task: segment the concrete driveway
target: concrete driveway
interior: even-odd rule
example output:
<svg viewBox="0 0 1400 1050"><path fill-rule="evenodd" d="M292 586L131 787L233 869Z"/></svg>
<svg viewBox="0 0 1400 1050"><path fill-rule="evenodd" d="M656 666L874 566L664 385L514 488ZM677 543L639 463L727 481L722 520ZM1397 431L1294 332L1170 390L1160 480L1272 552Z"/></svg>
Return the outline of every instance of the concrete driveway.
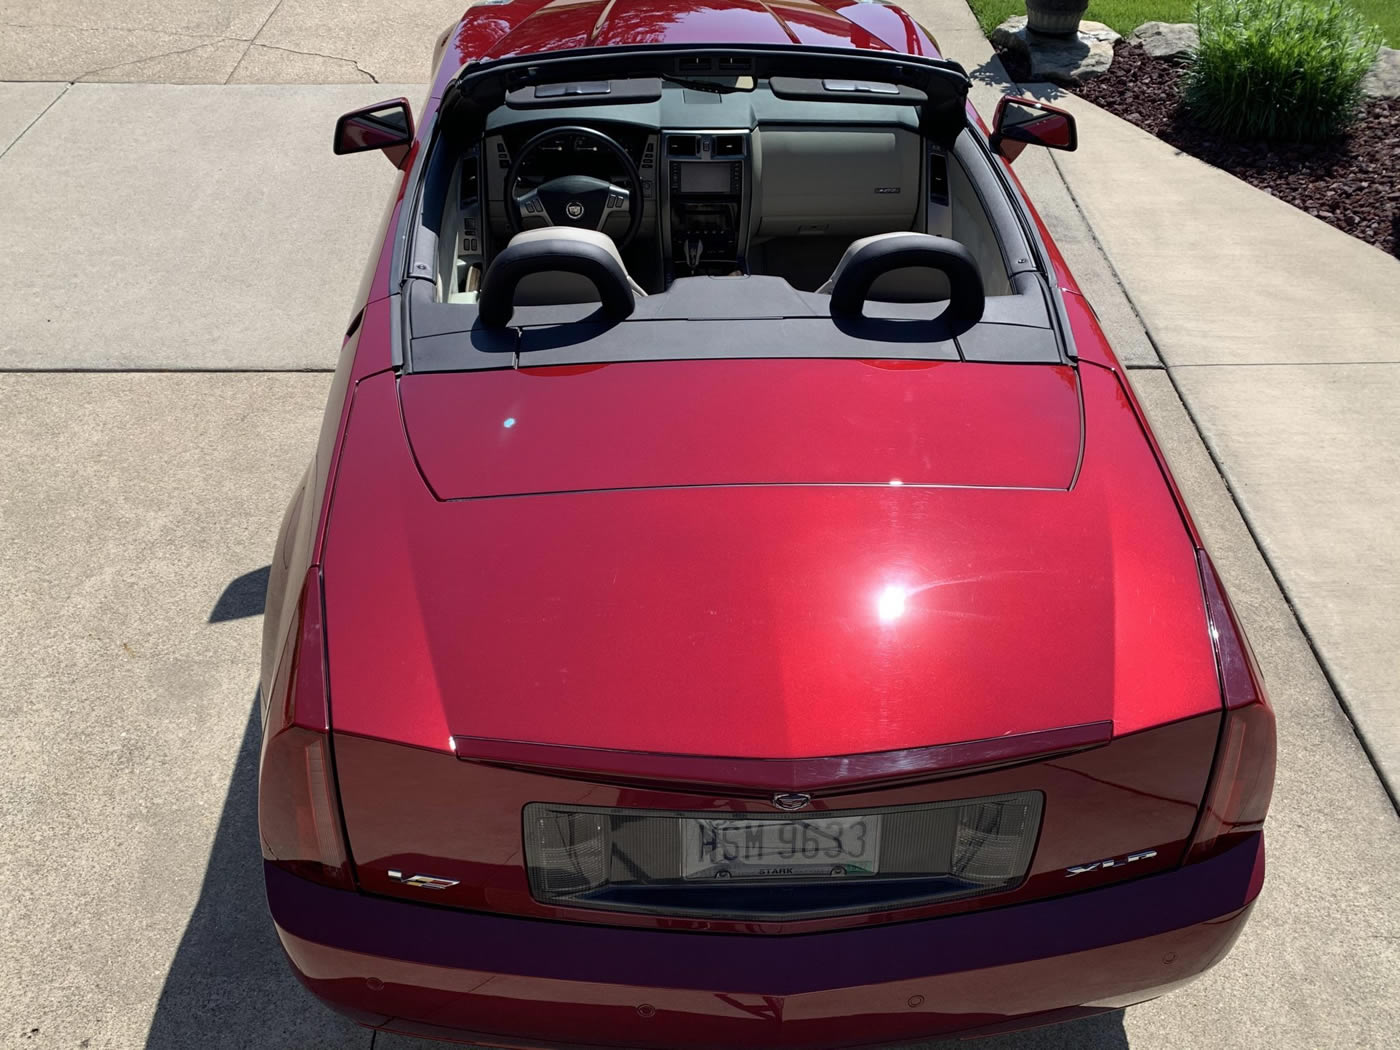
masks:
<svg viewBox="0 0 1400 1050"><path fill-rule="evenodd" d="M96 5L68 0L0 0L0 80L61 78L64 83L0 83L0 199L8 204L0 235L0 566L12 599L0 607L0 732L9 746L0 786L0 1046L77 1048L404 1048L420 1044L361 1032L323 1009L289 976L264 911L255 825L257 727L253 707L263 583L278 519L312 445L348 306L391 173L379 156L330 159L326 143L336 112L399 92L420 98L430 40L457 13L454 5L344 5L323 0L193 0ZM1378 1047L1399 1045L1400 906L1390 884L1400 865L1396 817L1223 481L1066 187L1047 158L1027 154L1017 165L1126 358L1143 367L1130 373L1254 640L1279 714L1280 773L1270 825L1270 878L1252 923L1230 957L1193 987L1125 1013L979 1044L993 1050L1220 1047ZM946 0L910 4L949 48L968 32ZM65 83L90 78L195 81L194 85ZM237 86L244 78L291 83Z"/></svg>
<svg viewBox="0 0 1400 1050"><path fill-rule="evenodd" d="M90 0L0 0L0 74L4 80L205 84L252 83L373 83L418 82L427 79L432 40L460 15L462 0L416 0L412 3L346 3L339 0L118 0L96 4Z"/></svg>

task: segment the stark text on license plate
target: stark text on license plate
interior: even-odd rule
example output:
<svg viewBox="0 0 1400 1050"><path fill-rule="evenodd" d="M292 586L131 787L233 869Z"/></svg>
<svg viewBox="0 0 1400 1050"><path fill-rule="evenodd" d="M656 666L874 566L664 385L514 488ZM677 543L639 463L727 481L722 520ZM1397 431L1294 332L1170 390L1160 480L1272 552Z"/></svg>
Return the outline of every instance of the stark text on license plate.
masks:
<svg viewBox="0 0 1400 1050"><path fill-rule="evenodd" d="M870 875L878 872L880 815L874 814L847 816L820 815L805 819L764 820L681 818L682 874L687 879L724 878L786 878L820 876L834 877Z"/></svg>

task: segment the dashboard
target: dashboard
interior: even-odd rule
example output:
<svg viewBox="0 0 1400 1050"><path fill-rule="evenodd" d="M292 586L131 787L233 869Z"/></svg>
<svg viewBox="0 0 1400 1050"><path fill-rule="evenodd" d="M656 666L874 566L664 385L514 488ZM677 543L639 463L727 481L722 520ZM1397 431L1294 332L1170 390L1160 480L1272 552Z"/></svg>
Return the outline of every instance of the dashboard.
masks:
<svg viewBox="0 0 1400 1050"><path fill-rule="evenodd" d="M625 187L642 212L630 246L623 243L632 218L627 210L602 215L600 228L622 246L627 269L650 291L661 291L676 277L753 272L765 244L784 241L789 257L822 240L843 247L856 237L911 228L944 233L949 202L943 152L926 143L907 107L778 101L761 82L752 90L724 94L658 85L655 99L635 105L578 104L514 112L503 106L461 170L458 206L464 261L483 265L508 241L514 229L548 224L538 213L507 214L507 193L520 197L563 176L582 176ZM617 157L574 127L601 132L624 150L637 172L637 187ZM513 162L526 144L554 125L560 134L543 140L522 159L511 188L504 185ZM469 289L460 266L456 291Z"/></svg>
<svg viewBox="0 0 1400 1050"><path fill-rule="evenodd" d="M589 124L617 142L634 162L639 173L642 216L639 239L658 242L667 276L728 273L742 268L749 229L749 210L753 195L751 132L747 129L650 130L615 124ZM513 159L540 127L529 124L486 139L490 222L497 241L509 236L510 224L506 212L506 193L522 194L558 177L577 174L601 179L637 192L617 159L586 136L565 129L523 158L512 189L504 184ZM627 215L615 214L607 218L602 231L620 241L628 225ZM524 228L545 224L543 217L522 215Z"/></svg>

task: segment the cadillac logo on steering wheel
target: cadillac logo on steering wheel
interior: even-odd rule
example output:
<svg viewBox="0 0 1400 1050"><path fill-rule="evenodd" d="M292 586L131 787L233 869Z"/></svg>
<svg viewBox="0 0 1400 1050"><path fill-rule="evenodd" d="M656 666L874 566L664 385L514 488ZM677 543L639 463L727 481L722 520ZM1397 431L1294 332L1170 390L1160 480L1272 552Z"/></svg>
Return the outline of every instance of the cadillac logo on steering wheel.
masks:
<svg viewBox="0 0 1400 1050"><path fill-rule="evenodd" d="M576 200L568 202L565 207L565 212L568 217L573 220L579 220L583 215L585 210L583 204Z"/></svg>

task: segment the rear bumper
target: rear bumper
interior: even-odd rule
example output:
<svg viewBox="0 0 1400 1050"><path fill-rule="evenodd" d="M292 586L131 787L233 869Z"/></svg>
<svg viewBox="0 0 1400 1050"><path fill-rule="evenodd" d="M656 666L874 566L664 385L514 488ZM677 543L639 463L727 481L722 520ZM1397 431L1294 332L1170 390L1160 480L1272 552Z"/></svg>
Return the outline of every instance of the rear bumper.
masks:
<svg viewBox="0 0 1400 1050"><path fill-rule="evenodd" d="M1264 879L1264 848L1261 834L1208 861L1151 877L1060 898L932 920L800 936L753 936L672 932L548 922L443 909L328 889L267 865L268 900L283 945L299 978L327 1004L364 1024L413 1035L466 1039L501 1046L634 1046L676 1048L836 1047L885 1044L952 1033L1026 1026L1116 1008L1153 997L1198 975L1226 955L1241 930Z"/></svg>

